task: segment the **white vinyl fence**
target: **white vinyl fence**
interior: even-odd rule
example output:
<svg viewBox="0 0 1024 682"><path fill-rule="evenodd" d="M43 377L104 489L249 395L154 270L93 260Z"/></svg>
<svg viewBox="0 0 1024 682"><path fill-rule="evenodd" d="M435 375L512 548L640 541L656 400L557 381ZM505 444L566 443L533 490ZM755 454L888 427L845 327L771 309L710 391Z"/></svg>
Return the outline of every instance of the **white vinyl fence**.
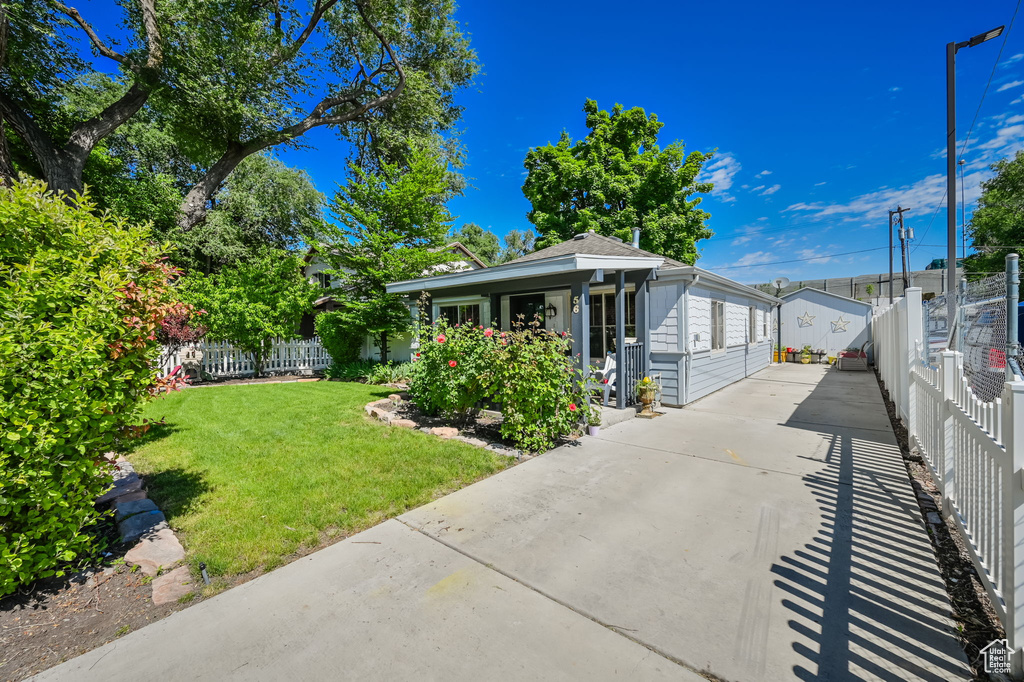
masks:
<svg viewBox="0 0 1024 682"><path fill-rule="evenodd" d="M321 344L318 337L306 340L274 341L271 353L263 369L264 373L309 373L326 368L330 363L330 357ZM250 357L227 342L203 341L196 345L203 354L202 365L203 373L215 378L250 375L254 373L253 364ZM170 354L164 352L161 363L161 375L166 376L178 366L182 364L182 356L186 349Z"/></svg>
<svg viewBox="0 0 1024 682"><path fill-rule="evenodd" d="M1015 669L1020 677L1022 655L1018 652L1024 644L1024 474L1024 380L1005 381L1002 395L986 403L973 392L965 375L963 354L946 350L931 355L938 358L938 366L928 365L929 351L923 329L921 289L907 289L906 296L874 316L873 327L879 373L908 430L911 448L919 451L943 497L943 515L951 519L963 537L983 583L1004 626L1010 648L1017 650Z"/></svg>

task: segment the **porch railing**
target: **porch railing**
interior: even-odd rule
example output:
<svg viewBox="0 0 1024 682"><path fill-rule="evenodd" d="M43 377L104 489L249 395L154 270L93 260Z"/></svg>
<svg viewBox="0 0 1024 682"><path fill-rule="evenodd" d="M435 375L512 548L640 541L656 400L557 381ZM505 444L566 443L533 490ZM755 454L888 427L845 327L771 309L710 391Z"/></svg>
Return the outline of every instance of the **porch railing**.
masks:
<svg viewBox="0 0 1024 682"><path fill-rule="evenodd" d="M636 403L636 385L644 377L644 357L645 347L643 342L637 342L624 345L624 365L619 384L616 399L618 407L624 407Z"/></svg>

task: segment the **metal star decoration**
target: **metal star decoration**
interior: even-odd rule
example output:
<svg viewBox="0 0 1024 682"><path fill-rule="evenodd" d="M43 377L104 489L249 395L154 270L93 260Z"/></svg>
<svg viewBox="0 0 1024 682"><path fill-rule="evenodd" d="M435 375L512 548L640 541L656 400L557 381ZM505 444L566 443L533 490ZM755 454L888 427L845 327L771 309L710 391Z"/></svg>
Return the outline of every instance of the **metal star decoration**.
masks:
<svg viewBox="0 0 1024 682"><path fill-rule="evenodd" d="M831 322L833 332L844 332L848 331L847 326L852 322L844 320L842 315L840 315L839 320Z"/></svg>
<svg viewBox="0 0 1024 682"><path fill-rule="evenodd" d="M797 316L799 327L808 327L813 326L813 320L816 316L811 315L805 311L804 316Z"/></svg>

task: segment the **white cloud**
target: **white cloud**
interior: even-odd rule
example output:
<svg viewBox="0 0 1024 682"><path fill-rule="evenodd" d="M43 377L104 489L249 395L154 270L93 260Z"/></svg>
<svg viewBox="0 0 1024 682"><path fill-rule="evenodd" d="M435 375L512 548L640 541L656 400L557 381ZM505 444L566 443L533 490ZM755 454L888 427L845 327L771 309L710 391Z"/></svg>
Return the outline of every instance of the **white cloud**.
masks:
<svg viewBox="0 0 1024 682"><path fill-rule="evenodd" d="M773 194L782 188L780 184L776 184L770 187L769 187L760 193L761 196L768 196Z"/></svg>
<svg viewBox="0 0 1024 682"><path fill-rule="evenodd" d="M1024 115L1016 115L1012 116L1005 120L1005 123L1009 125L1024 122Z"/></svg>
<svg viewBox="0 0 1024 682"><path fill-rule="evenodd" d="M728 191L732 187L734 178L741 169L741 165L731 153L723 152L713 157L711 163L703 168L701 172L701 181L714 183L714 192L721 201L728 202L735 201L735 197L731 196Z"/></svg>
<svg viewBox="0 0 1024 682"><path fill-rule="evenodd" d="M997 90L997 92L1002 92L1019 86L1024 85L1024 81L1020 80L1016 80L1004 84L1000 86Z"/></svg>
<svg viewBox="0 0 1024 682"><path fill-rule="evenodd" d="M889 88L889 92L898 92L902 90L902 88L898 86L894 86Z"/></svg>
<svg viewBox="0 0 1024 682"><path fill-rule="evenodd" d="M745 255L728 265L735 266L743 266L759 264L763 262L770 261L775 259L771 252L763 251L756 251Z"/></svg>
<svg viewBox="0 0 1024 682"><path fill-rule="evenodd" d="M751 192L757 192L764 189L766 186L762 184L757 186L750 189Z"/></svg>
<svg viewBox="0 0 1024 682"><path fill-rule="evenodd" d="M1024 138L1024 125L1013 125L1001 128L997 132L997 136L991 140L980 145L979 149L1000 149L1012 144L1014 140Z"/></svg>
<svg viewBox="0 0 1024 682"><path fill-rule="evenodd" d="M824 182L815 183L814 185L815 187L822 186L828 183L826 182L828 181L822 181Z"/></svg>
<svg viewBox="0 0 1024 682"><path fill-rule="evenodd" d="M753 177L757 178L761 178L772 174L772 171L768 170L762 170L762 171L758 173Z"/></svg>
<svg viewBox="0 0 1024 682"><path fill-rule="evenodd" d="M1001 66L1005 67L1010 64L1017 62L1024 58L1024 53L1018 53L1006 59L1002 62Z"/></svg>

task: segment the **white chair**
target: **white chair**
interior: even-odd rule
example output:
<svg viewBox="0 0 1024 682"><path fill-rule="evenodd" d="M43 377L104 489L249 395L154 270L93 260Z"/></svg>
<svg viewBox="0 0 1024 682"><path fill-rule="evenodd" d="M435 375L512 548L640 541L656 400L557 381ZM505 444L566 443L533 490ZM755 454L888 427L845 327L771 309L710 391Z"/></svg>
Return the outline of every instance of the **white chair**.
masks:
<svg viewBox="0 0 1024 682"><path fill-rule="evenodd" d="M603 405L607 406L609 402L609 397L611 392L615 391L616 385L616 374L617 376L615 357L613 353L609 352L606 356L604 368L600 372L600 378L603 388Z"/></svg>

